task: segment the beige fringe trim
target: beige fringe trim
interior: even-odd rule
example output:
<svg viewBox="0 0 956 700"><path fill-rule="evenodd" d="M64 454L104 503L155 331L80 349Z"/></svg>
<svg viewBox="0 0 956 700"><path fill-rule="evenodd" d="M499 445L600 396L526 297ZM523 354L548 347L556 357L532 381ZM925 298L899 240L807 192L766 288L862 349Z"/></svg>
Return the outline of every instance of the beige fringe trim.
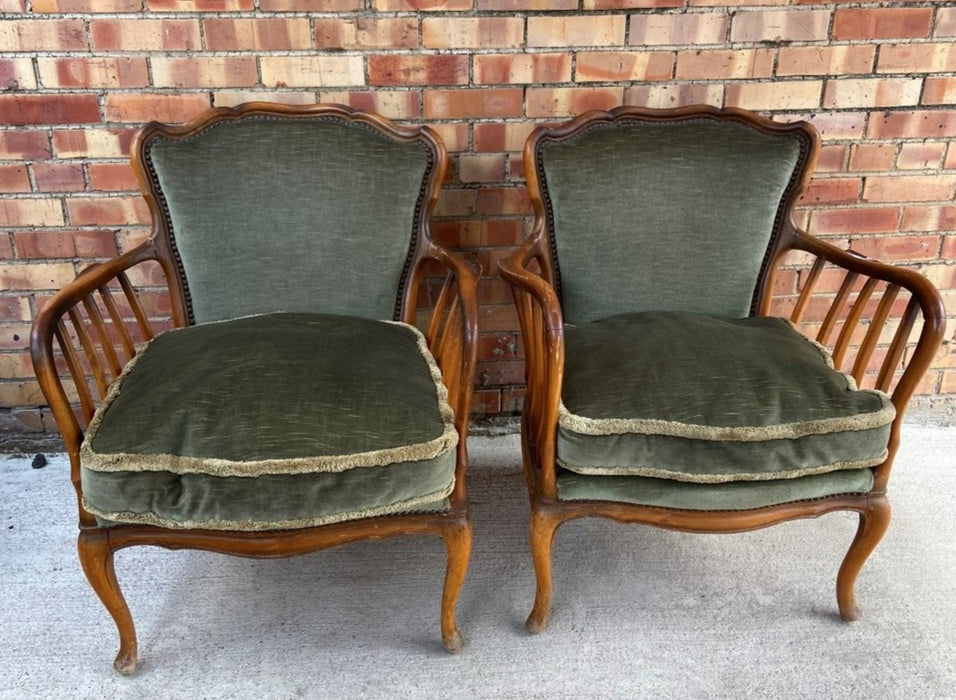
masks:
<svg viewBox="0 0 956 700"><path fill-rule="evenodd" d="M668 436L702 440L752 442L780 439L794 439L811 435L867 430L885 426L892 422L896 415L895 407L887 394L879 390L861 390L875 396L880 400L880 408L874 412L765 426L711 426L655 419L598 419L577 415L568 410L562 400L559 406L559 425L567 430L586 435L608 435L632 433ZM800 332L792 322L785 320L805 341L817 348L829 369L835 369L832 358L824 346ZM852 375L840 372L847 384L848 391L860 391Z"/></svg>
<svg viewBox="0 0 956 700"><path fill-rule="evenodd" d="M315 456L298 458L243 461L164 454L115 453L103 454L94 452L91 444L102 423L106 410L119 395L123 382L138 362L148 345L161 335L181 329L166 330L141 346L137 354L124 368L121 374L112 384L103 402L97 409L89 425L80 450L81 462L84 468L99 472L112 472L163 471L180 474L195 473L217 476L255 477L264 474L298 474L324 472L333 473L346 471L354 468L377 467L396 463L433 459L457 446L459 437L454 425L454 412L448 402L448 392L442 381L441 373L428 347L424 336L415 326L395 321L379 321L409 329L415 337L418 349L425 362L435 385L439 412L443 422L443 431L439 437L425 442L351 454Z"/></svg>
<svg viewBox="0 0 956 700"><path fill-rule="evenodd" d="M117 524L140 524L175 529L202 529L240 531L263 531L297 529L312 527L409 511L441 501L449 496L454 488L454 479L449 486L439 491L387 505L375 507L360 511L352 511L314 518L305 518L275 521L235 520L212 519L206 520L187 520L181 521L164 518L151 513L117 512L107 512L91 507L84 499L83 508L97 517Z"/></svg>
<svg viewBox="0 0 956 700"><path fill-rule="evenodd" d="M790 479L844 470L852 470L873 467L883 463L889 454L885 449L881 456L857 461L841 461L825 465L792 470L784 470L773 472L762 472L718 474L692 474L682 471L648 467L595 467L571 465L559 459L556 460L557 464L567 470L584 475L607 476L635 476L650 477L690 483L714 484L744 481L764 481Z"/></svg>

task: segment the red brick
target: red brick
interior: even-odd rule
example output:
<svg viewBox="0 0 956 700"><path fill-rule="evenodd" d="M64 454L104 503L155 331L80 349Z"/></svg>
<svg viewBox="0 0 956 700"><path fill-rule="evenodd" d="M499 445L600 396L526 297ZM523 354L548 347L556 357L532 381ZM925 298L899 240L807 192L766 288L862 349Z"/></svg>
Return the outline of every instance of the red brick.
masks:
<svg viewBox="0 0 956 700"><path fill-rule="evenodd" d="M771 83L735 83L727 85L725 92L725 105L756 110L788 110L813 108L819 105L822 81L780 81Z"/></svg>
<svg viewBox="0 0 956 700"><path fill-rule="evenodd" d="M119 94L106 94L104 112L106 120L112 122L128 122L139 123L153 121L176 123L187 121L210 107L209 97L205 94L174 94L123 93Z"/></svg>
<svg viewBox="0 0 956 700"><path fill-rule="evenodd" d="M956 169L956 145L954 142L950 142L947 150L947 154L943 166L946 169Z"/></svg>
<svg viewBox="0 0 956 700"><path fill-rule="evenodd" d="M584 0L584 5L583 9L588 10L640 9L649 8L675 8L683 6L685 0Z"/></svg>
<svg viewBox="0 0 956 700"><path fill-rule="evenodd" d="M200 87L246 87L255 85L258 81L255 57L221 57L193 56L185 58L152 57L151 61L153 77L153 84L157 87L195 88Z"/></svg>
<svg viewBox="0 0 956 700"><path fill-rule="evenodd" d="M523 121L514 123L478 123L474 125L473 145L476 152L499 152L503 151L522 152L527 137L536 125L530 122Z"/></svg>
<svg viewBox="0 0 956 700"><path fill-rule="evenodd" d="M269 91L256 89L238 90L227 90L217 90L212 93L212 102L214 106L233 106L252 101L263 101L287 104L313 104L317 101L315 91L300 90L294 92L286 90L277 90Z"/></svg>
<svg viewBox="0 0 956 700"><path fill-rule="evenodd" d="M845 165L849 148L845 145L840 144L822 145L817 166L817 173L832 172L840 172L846 170Z"/></svg>
<svg viewBox="0 0 956 700"><path fill-rule="evenodd" d="M14 236L18 257L26 259L61 258L73 259L76 255L76 249L72 235L68 232L17 232Z"/></svg>
<svg viewBox="0 0 956 700"><path fill-rule="evenodd" d="M830 15L828 10L773 10L771 11L744 11L734 14L731 31L731 42L790 41L826 41Z"/></svg>
<svg viewBox="0 0 956 700"><path fill-rule="evenodd" d="M956 265L950 264L928 264L919 266L918 272L927 278L939 289L956 289ZM951 352L938 358L933 364L937 366L943 365L948 366L956 366L956 352Z"/></svg>
<svg viewBox="0 0 956 700"><path fill-rule="evenodd" d="M923 104L931 104L948 105L956 102L956 78L950 77L926 77L922 101Z"/></svg>
<svg viewBox="0 0 956 700"><path fill-rule="evenodd" d="M448 221L436 223L433 232L442 239L443 243L458 248L501 247L518 245L522 238L522 223L520 219L485 219L483 220L468 220ZM508 303L509 297L497 299L496 303ZM484 284L488 278L484 276L479 284ZM481 303L487 303L491 300L486 297Z"/></svg>
<svg viewBox="0 0 956 700"><path fill-rule="evenodd" d="M478 54L473 57L475 82L481 84L551 83L560 82L569 82L571 78L571 55L567 53L535 53L533 54Z"/></svg>
<svg viewBox="0 0 956 700"><path fill-rule="evenodd" d="M329 12L344 12L364 9L364 0L260 0L258 8L262 11L274 11L279 12L283 11L298 12L312 11Z"/></svg>
<svg viewBox="0 0 956 700"><path fill-rule="evenodd" d="M898 226L899 210L895 208L850 208L838 209L816 210L811 212L809 228L810 233L816 235L864 234L896 232Z"/></svg>
<svg viewBox="0 0 956 700"><path fill-rule="evenodd" d="M873 79L844 79L828 80L824 92L823 107L840 109L866 107L912 106L918 104L922 79Z"/></svg>
<svg viewBox="0 0 956 700"><path fill-rule="evenodd" d="M884 112L872 114L868 124L867 133L867 138L879 139L892 138L944 138L956 136L956 110L916 110L912 111Z"/></svg>
<svg viewBox="0 0 956 700"><path fill-rule="evenodd" d="M909 38L920 38L929 36L932 19L932 8L927 8L839 9L834 12L832 38L838 40Z"/></svg>
<svg viewBox="0 0 956 700"><path fill-rule="evenodd" d="M940 258L946 260L956 260L956 236L951 235L944 238L944 241L941 249Z"/></svg>
<svg viewBox="0 0 956 700"><path fill-rule="evenodd" d="M465 151L469 150L469 125L463 122L461 123L453 123L433 124L429 125L438 132L445 146L447 151L451 153Z"/></svg>
<svg viewBox="0 0 956 700"><path fill-rule="evenodd" d="M70 163L36 163L32 167L37 192L53 192L80 191L85 188L85 181L82 166Z"/></svg>
<svg viewBox="0 0 956 700"><path fill-rule="evenodd" d="M625 17L620 15L588 15L586 16L533 16L528 18L527 39L527 46L558 47L562 48L584 46L606 47L623 45L625 36Z"/></svg>
<svg viewBox="0 0 956 700"><path fill-rule="evenodd" d="M29 299L22 296L4 296L0 298L0 317L9 320L27 321L32 320L32 313L30 307Z"/></svg>
<svg viewBox="0 0 956 700"><path fill-rule="evenodd" d="M479 155L459 155L459 179L464 183L487 182L502 182L505 178L505 158L503 154L483 154Z"/></svg>
<svg viewBox="0 0 956 700"><path fill-rule="evenodd" d="M901 176L867 177L864 188L863 199L870 202L946 201L952 199L956 190L956 175L937 176Z"/></svg>
<svg viewBox="0 0 956 700"><path fill-rule="evenodd" d="M51 153L49 134L45 131L0 131L0 159L9 160L23 160L44 159L49 157Z"/></svg>
<svg viewBox="0 0 956 700"><path fill-rule="evenodd" d="M250 11L254 9L254 0L147 0L148 10L154 12L223 12Z"/></svg>
<svg viewBox="0 0 956 700"><path fill-rule="evenodd" d="M69 263L44 263L32 264L14 263L12 264L0 264L0 288L9 290L60 289L70 282L75 276L73 265Z"/></svg>
<svg viewBox="0 0 956 700"><path fill-rule="evenodd" d="M424 94L424 115L426 119L452 119L494 117L517 117L522 115L523 91L517 88L503 88L499 89L427 90Z"/></svg>
<svg viewBox="0 0 956 700"><path fill-rule="evenodd" d="M451 49L470 48L514 48L522 46L524 39L524 21L520 18L512 17L454 18L427 18L422 21L422 43L427 48Z"/></svg>
<svg viewBox="0 0 956 700"><path fill-rule="evenodd" d="M0 51L7 52L68 51L81 51L88 50L88 46L83 21L78 19L60 20L44 19L42 20L0 20Z"/></svg>
<svg viewBox="0 0 956 700"><path fill-rule="evenodd" d="M928 169L938 169L942 160L946 147L946 143L938 142L924 142L920 143L905 143L901 145L897 161L897 168L901 170Z"/></svg>
<svg viewBox="0 0 956 700"><path fill-rule="evenodd" d="M578 0L478 0L477 7L478 11L508 11L512 12L523 11L549 11L574 10L578 9ZM467 6L457 9L471 9L471 1L460 0L458 4Z"/></svg>
<svg viewBox="0 0 956 700"><path fill-rule="evenodd" d="M847 139L859 139L867 122L868 113L864 111L857 112L845 111L822 111L818 110L801 116L812 124L820 133L824 140Z"/></svg>
<svg viewBox="0 0 956 700"><path fill-rule="evenodd" d="M854 203L858 201L863 182L861 178L827 178L823 179L814 179L799 199L799 205L820 204L841 204Z"/></svg>
<svg viewBox="0 0 956 700"><path fill-rule="evenodd" d="M452 189L445 187L442 192L436 208L436 216L469 216L474 214L476 210L475 204L476 200L477 190L461 189Z"/></svg>
<svg viewBox="0 0 956 700"><path fill-rule="evenodd" d="M0 380L33 378L34 374L30 354L26 352L16 353L6 353L0 353Z"/></svg>
<svg viewBox="0 0 956 700"><path fill-rule="evenodd" d="M942 7L937 10L937 15L936 26L934 36L941 37L951 37L956 36L956 7Z"/></svg>
<svg viewBox="0 0 956 700"><path fill-rule="evenodd" d="M956 205L949 205L945 206L912 206L904 208L902 231L931 231L956 230ZM956 255L952 256L946 256L947 248L944 244L942 258L952 258L956 259ZM952 237L948 237L947 241L951 242Z"/></svg>
<svg viewBox="0 0 956 700"><path fill-rule="evenodd" d="M203 20L203 31L206 49L214 51L267 50L298 50L311 48L312 33L307 18L216 19Z"/></svg>
<svg viewBox="0 0 956 700"><path fill-rule="evenodd" d="M0 327L0 349L8 350L15 349L23 349L28 347L31 329L30 324L12 324L6 321ZM4 320L10 317L3 316ZM0 308L0 314L2 314L2 308Z"/></svg>
<svg viewBox="0 0 956 700"><path fill-rule="evenodd" d="M44 87L53 88L88 87L146 87L149 83L149 75L146 59L141 57L108 57L88 58L73 57L69 58L37 58L40 79Z"/></svg>
<svg viewBox="0 0 956 700"><path fill-rule="evenodd" d="M852 147L849 166L849 171L886 171L892 169L895 158L894 146L887 144L854 144Z"/></svg>
<svg viewBox="0 0 956 700"><path fill-rule="evenodd" d="M318 49L418 48L418 19L411 17L376 19L361 17L354 19L315 19L315 44Z"/></svg>
<svg viewBox="0 0 956 700"><path fill-rule="evenodd" d="M724 87L719 83L671 83L658 85L639 85L628 88L625 95L625 104L655 108L669 108L682 105L699 104L706 104L719 107L723 105Z"/></svg>
<svg viewBox="0 0 956 700"><path fill-rule="evenodd" d="M709 13L705 14L633 14L630 19L629 44L634 45L673 45L722 44L725 40L728 18L724 13Z"/></svg>
<svg viewBox="0 0 956 700"><path fill-rule="evenodd" d="M0 58L0 91L7 90L14 91L35 89L37 85L31 58L19 57L17 58Z"/></svg>
<svg viewBox="0 0 956 700"><path fill-rule="evenodd" d="M31 185L26 165L0 165L0 192L6 193L23 192L27 192L31 191Z"/></svg>
<svg viewBox="0 0 956 700"><path fill-rule="evenodd" d="M845 45L835 46L780 47L778 62L776 73L779 76L808 75L833 75L866 74L872 71L876 47L871 45Z"/></svg>
<svg viewBox="0 0 956 700"><path fill-rule="evenodd" d="M72 232L77 257L85 258L108 258L118 255L115 232L108 230L83 230Z"/></svg>
<svg viewBox="0 0 956 700"><path fill-rule="evenodd" d="M129 152L129 146L136 132L135 129L96 128L86 129L53 130L53 143L57 158L115 158L127 156Z"/></svg>
<svg viewBox="0 0 956 700"><path fill-rule="evenodd" d="M743 50L716 50L682 51L678 53L675 77L679 79L732 79L765 78L771 76L774 56L770 49Z"/></svg>
<svg viewBox="0 0 956 700"><path fill-rule="evenodd" d="M602 87L598 88L527 88L527 117L569 117L593 109L605 110L622 104L623 88L617 87Z"/></svg>
<svg viewBox="0 0 956 700"><path fill-rule="evenodd" d="M363 61L360 56L348 55L309 55L305 56L263 56L260 60L260 67L263 84L268 87L331 87L362 86L365 80Z"/></svg>
<svg viewBox="0 0 956 700"><path fill-rule="evenodd" d="M465 55L391 55L374 55L368 57L368 73L370 85L400 86L405 85L444 85L467 84L469 74L469 57Z"/></svg>
<svg viewBox="0 0 956 700"><path fill-rule="evenodd" d="M601 82L643 80L667 80L671 78L674 68L674 55L670 52L614 52L580 52L577 57L575 74L576 82Z"/></svg>
<svg viewBox="0 0 956 700"><path fill-rule="evenodd" d="M421 94L417 91L395 91L378 90L374 91L321 92L318 99L323 102L333 102L345 104L357 109L372 111L392 119L416 119L420 117L420 102Z"/></svg>
<svg viewBox="0 0 956 700"><path fill-rule="evenodd" d="M142 9L142 0L33 0L32 7L34 13L107 13L138 12Z"/></svg>
<svg viewBox="0 0 956 700"><path fill-rule="evenodd" d="M864 238L853 242L853 248L871 258L886 261L902 261L929 260L936 259L940 241L938 236L906 236L898 237Z"/></svg>
<svg viewBox="0 0 956 700"><path fill-rule="evenodd" d="M472 0L372 0L373 9L380 11L463 11L472 9Z"/></svg>
<svg viewBox="0 0 956 700"><path fill-rule="evenodd" d="M100 121L97 95L72 95L68 94L52 95L15 95L0 95L0 122L12 125L63 124L95 123Z"/></svg>
<svg viewBox="0 0 956 700"><path fill-rule="evenodd" d="M877 71L881 73L940 72L951 72L956 71L956 47L951 43L914 43L882 46L877 64Z"/></svg>
<svg viewBox="0 0 956 700"><path fill-rule="evenodd" d="M479 190L476 205L476 212L480 214L503 215L525 215L533 212L526 188L522 187L512 187L498 188L489 187Z"/></svg>
<svg viewBox="0 0 956 700"><path fill-rule="evenodd" d="M103 197L71 198L66 200L70 224L77 226L100 226L139 224L149 223L150 217L144 200L140 197Z"/></svg>
<svg viewBox="0 0 956 700"><path fill-rule="evenodd" d="M91 163L88 167L91 190L100 191L116 191L137 190L138 184L134 172L128 163Z"/></svg>
<svg viewBox="0 0 956 700"><path fill-rule="evenodd" d="M8 13L21 13L26 12L26 4L25 0L0 0L0 11Z"/></svg>
<svg viewBox="0 0 956 700"><path fill-rule="evenodd" d="M130 51L188 51L201 49L199 21L188 19L136 19L95 19L90 22L90 30L94 49L103 50Z"/></svg>

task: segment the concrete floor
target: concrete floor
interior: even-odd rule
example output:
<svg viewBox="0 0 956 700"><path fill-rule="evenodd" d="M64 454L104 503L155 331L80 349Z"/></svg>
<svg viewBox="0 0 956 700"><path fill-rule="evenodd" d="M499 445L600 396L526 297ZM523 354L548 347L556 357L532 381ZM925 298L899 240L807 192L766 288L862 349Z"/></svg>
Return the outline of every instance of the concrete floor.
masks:
<svg viewBox="0 0 956 700"><path fill-rule="evenodd" d="M894 523L861 575L857 591L866 618L851 625L838 620L833 589L836 570L855 529L855 517L841 513L734 536L691 535L588 519L561 529L555 549L556 591L551 625L541 636L528 636L522 625L533 598L533 575L527 545L527 507L515 436L474 438L471 488L475 528L474 556L458 609L467 647L455 658L442 652L436 618L445 558L440 540L416 537L361 543L298 558L274 561L246 560L207 553L138 548L117 554L117 569L139 629L141 668L131 679L117 676L110 667L117 645L114 626L84 580L75 555L75 504L63 455L54 455L46 468L32 470L30 458L0 458L0 698L446 698L717 697L744 698L956 698L956 428L907 425L891 485Z"/></svg>

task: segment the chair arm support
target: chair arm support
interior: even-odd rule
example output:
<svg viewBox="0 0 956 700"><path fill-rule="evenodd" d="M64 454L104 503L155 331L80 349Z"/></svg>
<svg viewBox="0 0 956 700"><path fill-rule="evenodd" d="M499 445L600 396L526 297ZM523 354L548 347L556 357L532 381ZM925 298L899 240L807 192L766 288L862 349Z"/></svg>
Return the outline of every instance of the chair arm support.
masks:
<svg viewBox="0 0 956 700"><path fill-rule="evenodd" d="M556 292L550 283L526 267L537 255L533 243L529 241L513 256L499 263L501 276L510 284L514 297L525 350L525 366L526 388L524 419L524 430L536 457L535 461L540 467L536 487L546 498L556 498L555 447L565 356L562 313Z"/></svg>
<svg viewBox="0 0 956 700"><path fill-rule="evenodd" d="M929 367L943 339L945 331L945 309L939 293L927 279L914 271L870 259L852 251L846 251L801 231L796 231L793 248L816 255L820 267L824 261L848 272L846 286L847 294L854 280L862 277L869 284L885 282L895 298L895 293L899 288L908 291L911 298L889 352L883 363L877 383L878 387L886 391L891 387L895 367L899 362L910 333L917 320L922 320L921 329L913 353L892 392L892 398L898 412L902 412L923 375ZM878 309L871 320L871 325L879 326L870 329L868 336L875 343L882 328L886 325L890 304L886 303L884 309ZM852 328L846 328L838 341L834 359L841 359ZM859 382L866 367L859 358L852 372ZM864 312L860 303L859 312L851 309L848 321L852 319L854 327ZM812 273L803 295L809 299L815 277ZM846 300L837 295L840 305Z"/></svg>
<svg viewBox="0 0 956 700"><path fill-rule="evenodd" d="M119 291L133 315L141 336L148 340L154 335L154 330L126 275L126 271L142 263L157 260L151 241L106 262L92 265L80 272L74 280L55 295L37 315L31 330L30 348L33 365L41 390L50 407L72 461L78 453L85 426L92 416L97 401L103 398L109 382L119 374L124 363L136 353L135 344L113 295ZM69 375L75 385L84 421L82 426L73 410L62 380L65 374ZM57 366L54 341L65 359L66 374ZM94 397L89 385L91 374L98 389L98 398ZM72 333L65 327L68 320Z"/></svg>

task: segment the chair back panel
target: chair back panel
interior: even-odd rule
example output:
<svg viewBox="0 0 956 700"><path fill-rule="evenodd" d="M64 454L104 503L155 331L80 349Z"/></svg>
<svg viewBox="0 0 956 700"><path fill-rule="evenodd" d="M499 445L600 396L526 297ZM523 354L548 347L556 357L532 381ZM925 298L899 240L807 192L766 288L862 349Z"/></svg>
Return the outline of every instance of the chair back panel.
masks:
<svg viewBox="0 0 956 700"><path fill-rule="evenodd" d="M146 146L147 167L154 176L175 253L181 262L191 320L198 323L278 311L338 313L378 319L396 318L405 269L419 222L427 175L434 159L424 142L399 142L370 126L329 115L287 119L276 115L248 115L241 118L213 122L206 128L186 138L156 134Z"/></svg>
<svg viewBox="0 0 956 700"><path fill-rule="evenodd" d="M768 249L781 224L780 210L785 196L796 182L803 141L799 134L769 134L737 121L695 118L665 121L622 120L612 123L597 123L566 139L541 140L536 156L538 172L555 259L553 265L566 323L583 323L620 313L654 310L698 312L740 317L749 315Z"/></svg>

